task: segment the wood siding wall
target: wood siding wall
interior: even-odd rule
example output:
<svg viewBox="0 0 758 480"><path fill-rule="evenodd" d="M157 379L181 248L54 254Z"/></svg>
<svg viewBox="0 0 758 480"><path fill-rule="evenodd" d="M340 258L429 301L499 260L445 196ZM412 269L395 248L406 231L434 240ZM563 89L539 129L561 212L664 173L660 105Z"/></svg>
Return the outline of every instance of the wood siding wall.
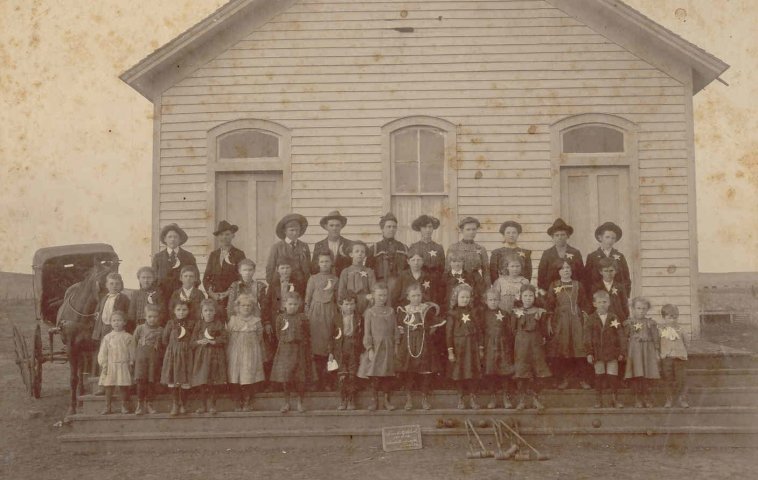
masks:
<svg viewBox="0 0 758 480"><path fill-rule="evenodd" d="M526 227L519 243L535 251L535 268L541 251L552 245L544 232L553 219L550 161L550 124L568 116L587 112L617 115L639 125L641 291L658 306L667 301L679 305L683 324L691 318L690 249L688 211L688 143L685 86L544 1L439 1L302 0L162 95L160 118L160 224L176 221L188 230L188 246L202 264L213 247L207 225L214 220L206 205L207 132L218 124L242 118L264 119L282 124L292 130L292 209L307 216L312 226L303 240L312 243L324 236L317 219L335 207L351 219L344 232L349 237L376 240L383 202L380 127L405 116L424 115L442 118L457 125L458 216L477 215L484 223L478 238L490 251L500 245L499 224L505 219L515 219Z"/></svg>

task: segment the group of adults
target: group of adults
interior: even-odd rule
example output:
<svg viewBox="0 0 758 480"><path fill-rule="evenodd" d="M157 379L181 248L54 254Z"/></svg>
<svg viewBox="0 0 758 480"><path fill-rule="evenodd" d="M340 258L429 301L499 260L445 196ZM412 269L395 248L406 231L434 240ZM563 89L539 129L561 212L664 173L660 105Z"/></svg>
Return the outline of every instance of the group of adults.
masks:
<svg viewBox="0 0 758 480"><path fill-rule="evenodd" d="M478 275L487 286L497 279L507 259L514 255L523 259L522 276L532 282L532 252L519 246L518 239L523 230L518 222L510 220L502 223L499 230L503 238L503 246L488 254L487 249L474 240L482 225L477 218L468 216L459 221L460 240L450 245L447 250L431 239L434 231L440 227L440 219L427 215L421 215L411 223L412 229L420 234L420 240L409 247L422 253L424 262L423 269L430 274L442 274L449 265L450 254L454 252L463 259L463 268L466 273ZM335 209L319 221L327 236L314 244L313 250L300 239L309 226L306 217L296 213L287 214L278 222L275 231L279 240L271 248L265 270L265 279L269 285L277 281L277 265L286 257L292 268L291 281L298 291L304 291L309 276L318 272L318 257L323 252L330 252L333 259L333 271L337 276L353 262L350 256L352 241L342 236L342 231L349 219ZM574 229L559 217L546 231L552 239L553 246L541 254L537 276L537 288L543 295L551 282L560 278L558 271L561 258L571 265L574 278L588 284L598 281L600 276L596 264L602 257L613 258L618 265L616 281L630 290L629 269L623 256L612 245L621 238L622 230L615 223L607 222L597 228L594 234L600 243L597 251L589 255L586 267L581 252L568 243ZM227 291L232 283L239 279L237 264L246 257L245 252L232 245L239 228L223 219L214 232L219 247L210 253L202 280L202 284L208 296L225 307ZM388 212L378 220L382 238L369 247L365 265L373 269L377 280L386 282L391 290L396 287L401 272L408 268L408 247L395 238L398 228L398 220L394 214ZM189 237L179 225L173 223L163 227L160 232L160 241L166 248L155 254L152 263L158 277L158 286L164 298L170 298L172 292L180 287L179 273L184 265L198 265L193 254L181 247ZM603 237L611 239L603 243Z"/></svg>

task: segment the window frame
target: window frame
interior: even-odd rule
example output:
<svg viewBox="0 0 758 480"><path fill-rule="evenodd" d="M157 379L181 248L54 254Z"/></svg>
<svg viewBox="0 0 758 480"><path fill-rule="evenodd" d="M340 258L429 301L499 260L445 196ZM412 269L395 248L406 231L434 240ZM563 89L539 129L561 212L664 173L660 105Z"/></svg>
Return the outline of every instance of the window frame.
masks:
<svg viewBox="0 0 758 480"><path fill-rule="evenodd" d="M207 148L208 156L206 185L208 214L208 223L207 227L209 242L209 249L206 256L213 250L215 243L213 233L215 229L216 195L216 177L218 172L227 173L282 172L282 198L285 203L282 207L282 211L291 211L291 129L271 121L256 119L237 119L216 126L209 131L207 137ZM229 158L219 157L219 140L230 133L242 130L255 130L276 136L279 140L279 157Z"/></svg>
<svg viewBox="0 0 758 480"><path fill-rule="evenodd" d="M448 238L456 238L457 232L456 228L458 215L457 172L458 159L457 154L457 128L455 124L440 118L428 116L408 116L385 124L381 129L382 145L381 143L383 191L383 212L391 212L392 200L393 196L402 197L416 197L433 196L446 197L449 215L444 218L440 218L442 226L440 228L446 231ZM444 139L444 192L434 193L393 193L392 176L393 163L392 154L392 134L407 127L424 127L437 129L443 133Z"/></svg>
<svg viewBox="0 0 758 480"><path fill-rule="evenodd" d="M642 278L640 234L641 230L640 217L640 183L638 145L639 128L637 124L618 116L607 114L590 113L574 115L562 119L550 125L551 145L551 166L553 218L561 217L561 167L627 167L629 171L630 193L630 220L631 232L625 232L625 237L629 238L632 251L626 252L634 280L632 296L637 295L642 291ZM562 134L572 129L589 125L597 125L613 128L622 132L624 136L624 151L604 153L563 153ZM585 255L592 252L583 252Z"/></svg>
<svg viewBox="0 0 758 480"><path fill-rule="evenodd" d="M600 155L604 156L613 155L625 155L627 151L626 139L627 135L625 130L614 125L598 122L591 122L587 123L583 123L564 128L560 133L560 152L569 155ZM564 152L565 147L564 138L567 133L588 127L599 127L609 129L619 133L622 135L622 151L614 152Z"/></svg>
<svg viewBox="0 0 758 480"><path fill-rule="evenodd" d="M389 132L390 164L390 195L395 196L449 196L449 185L446 179L448 169L446 159L446 154L448 146L447 141L448 131L435 126L427 125L407 125L395 129ZM421 144L418 136L422 129L432 130L441 134L443 142L443 163L445 170L443 173L443 186L442 190L434 192L425 192L419 191L415 192L399 192L396 190L395 175L395 169L396 163L393 157L394 152L393 137L397 133L409 129L416 129L417 139L417 179L417 187L420 191L421 186L422 165L419 148Z"/></svg>

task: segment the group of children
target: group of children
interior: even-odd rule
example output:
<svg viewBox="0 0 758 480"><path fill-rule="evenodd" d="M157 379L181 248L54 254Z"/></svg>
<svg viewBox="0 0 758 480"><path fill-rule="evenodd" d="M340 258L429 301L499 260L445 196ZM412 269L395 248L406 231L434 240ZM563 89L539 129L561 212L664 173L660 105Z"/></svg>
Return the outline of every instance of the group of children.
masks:
<svg viewBox="0 0 758 480"><path fill-rule="evenodd" d="M684 380L685 338L677 323L678 311L674 305L663 306L661 325L647 316L651 303L641 296L628 301L632 286L626 261L612 246L621 236L620 227L608 222L595 231L601 247L587 257L586 267L579 252L565 242L574 231L559 218L548 231L556 246L543 253L536 287L531 284L531 253L515 244L522 226L509 220L500 227L505 245L488 256L485 249L473 241L480 222L469 216L459 224L463 239L445 251L430 238L440 221L424 214L412 224L422 240L408 247L394 239L398 219L389 214L381 218L382 241L372 246L331 235L311 256L307 245L298 240L308 225L303 216L292 214L282 220L276 230L282 241L273 246L267 267L267 284L255 278L256 264L242 254L226 289L206 286L210 299L199 288L197 266L179 261L182 250L163 253L181 285L168 295L159 269L144 266L137 275L141 287L130 299L121 293L122 281L117 272L107 275L108 294L100 300L93 338L99 341L100 384L105 387L107 413L111 412L114 392L121 393L122 413L127 413L130 385L137 384L137 414L156 412L152 402L158 382L173 391L171 415L186 414L188 392L193 388L202 403L196 413L216 413L216 399L222 388L232 387L237 411L251 411L254 392L279 385L285 394L281 412L290 411L290 395L297 395L297 411L304 411L304 393L309 386L330 390L336 375L340 411L356 409L355 396L364 378L370 390L368 409L394 409L390 395L400 381L406 393L405 410L414 409L412 390L421 390L421 408L431 409L431 388L446 388L452 380L458 390L458 408L480 408L476 395L481 391L490 395L486 408L545 408L538 398L547 378L556 377L559 390L575 378L582 388L589 388L593 368L597 408L603 407L603 391L611 391L611 406L622 408L616 393L624 378L630 381L637 407L651 407L650 383L662 376L666 381L666 408L675 401L687 408ZM222 221L217 232L227 234L226 249L208 259L222 269L229 265L234 226ZM334 211L321 222L325 229L344 226L346 219Z"/></svg>

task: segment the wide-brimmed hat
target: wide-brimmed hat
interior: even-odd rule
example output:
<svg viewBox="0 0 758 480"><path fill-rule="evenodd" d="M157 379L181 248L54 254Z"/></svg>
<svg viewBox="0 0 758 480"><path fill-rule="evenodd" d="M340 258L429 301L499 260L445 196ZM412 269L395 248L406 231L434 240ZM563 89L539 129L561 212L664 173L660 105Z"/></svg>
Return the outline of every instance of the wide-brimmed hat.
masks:
<svg viewBox="0 0 758 480"><path fill-rule="evenodd" d="M174 231L178 234L180 238L179 245L182 245L187 242L188 236L185 231L181 228L175 223L170 224L166 225L161 229L159 238L161 243L165 244L165 237L170 231Z"/></svg>
<svg viewBox="0 0 758 480"><path fill-rule="evenodd" d="M520 223L510 220L509 220L502 223L499 230L501 235L503 235L506 228L510 226L510 227L514 227L517 230L518 234L521 234L523 229Z"/></svg>
<svg viewBox="0 0 758 480"><path fill-rule="evenodd" d="M552 226L548 228L547 233L551 237L556 231L565 231L570 237L573 233L574 229L569 225L561 218L557 218L554 222Z"/></svg>
<svg viewBox="0 0 758 480"><path fill-rule="evenodd" d="M278 223L276 227L276 234L278 238L283 239L286 237L284 232L287 225L292 222L297 222L300 226L300 237L304 234L308 226L308 221L304 216L295 213L291 213L283 217Z"/></svg>
<svg viewBox="0 0 758 480"><path fill-rule="evenodd" d="M383 228L386 222L389 221L394 221L396 224L399 223L397 218L393 213L389 212L388 212L380 218L380 220L379 224L380 228Z"/></svg>
<svg viewBox="0 0 758 480"><path fill-rule="evenodd" d="M214 236L218 236L225 231L229 231L235 234L240 228L236 225L231 224L225 220L223 220L218 223L217 229L213 233Z"/></svg>
<svg viewBox="0 0 758 480"><path fill-rule="evenodd" d="M616 235L616 241L620 240L622 236L622 230L619 226L612 222L606 222L601 225L595 230L595 236L596 240L599 236L601 236L603 232L608 231L613 231Z"/></svg>
<svg viewBox="0 0 758 480"><path fill-rule="evenodd" d="M334 210L320 220L320 224L322 228L326 228L326 225L330 219L331 220L335 219L340 221L343 227L347 224L347 218L341 214L338 210Z"/></svg>
<svg viewBox="0 0 758 480"><path fill-rule="evenodd" d="M412 223L411 226L414 231L420 231L421 227L431 224L435 230L440 227L440 220L432 216L424 214L415 219Z"/></svg>
<svg viewBox="0 0 758 480"><path fill-rule="evenodd" d="M476 224L477 228L477 229L481 227L481 223L480 222L477 218L469 216L467 216L458 222L458 229L462 229L464 225L471 223L472 223Z"/></svg>

